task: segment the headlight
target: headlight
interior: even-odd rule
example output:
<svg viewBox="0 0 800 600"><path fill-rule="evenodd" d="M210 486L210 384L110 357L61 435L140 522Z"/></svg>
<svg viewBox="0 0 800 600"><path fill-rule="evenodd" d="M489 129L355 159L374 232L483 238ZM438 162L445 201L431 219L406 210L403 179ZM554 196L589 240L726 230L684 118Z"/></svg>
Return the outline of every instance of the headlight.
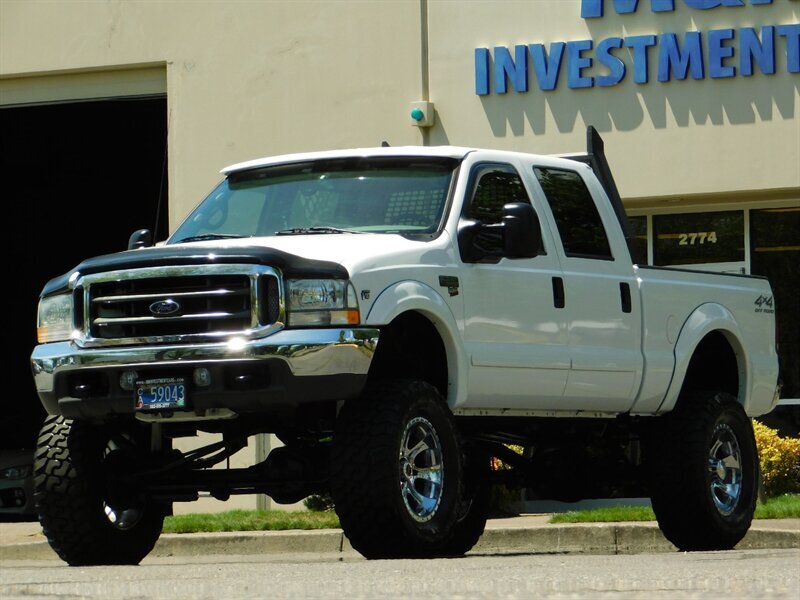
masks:
<svg viewBox="0 0 800 600"><path fill-rule="evenodd" d="M318 326L341 325L356 325L361 321L355 291L351 283L343 280L314 279L316 280L288 280L287 285L287 321L289 326Z"/></svg>
<svg viewBox="0 0 800 600"><path fill-rule="evenodd" d="M38 309L37 330L38 343L45 343L70 339L73 328L73 300L71 294L62 294L40 300Z"/></svg>

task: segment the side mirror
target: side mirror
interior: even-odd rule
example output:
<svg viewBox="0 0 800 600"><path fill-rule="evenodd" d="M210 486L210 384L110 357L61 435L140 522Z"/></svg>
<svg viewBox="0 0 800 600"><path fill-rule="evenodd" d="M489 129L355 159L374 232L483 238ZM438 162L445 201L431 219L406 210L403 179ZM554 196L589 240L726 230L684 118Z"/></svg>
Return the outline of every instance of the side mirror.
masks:
<svg viewBox="0 0 800 600"><path fill-rule="evenodd" d="M531 258L544 253L539 219L533 207L527 201L504 204L502 222L485 224L474 220L462 220L459 225L458 234L458 242L462 260L468 263L498 263L503 257L512 259Z"/></svg>
<svg viewBox="0 0 800 600"><path fill-rule="evenodd" d="M504 223L486 224L473 220L463 220L459 223L458 234L458 244L462 260L467 263L497 263L503 256L504 239L503 241Z"/></svg>
<svg viewBox="0 0 800 600"><path fill-rule="evenodd" d="M539 219L534 209L529 203L516 202L504 205L503 209L504 243L504 256L511 259L532 258L544 253Z"/></svg>
<svg viewBox="0 0 800 600"><path fill-rule="evenodd" d="M141 229L132 233L128 242L128 250L132 250L152 246L152 242L153 238L151 230L147 229Z"/></svg>

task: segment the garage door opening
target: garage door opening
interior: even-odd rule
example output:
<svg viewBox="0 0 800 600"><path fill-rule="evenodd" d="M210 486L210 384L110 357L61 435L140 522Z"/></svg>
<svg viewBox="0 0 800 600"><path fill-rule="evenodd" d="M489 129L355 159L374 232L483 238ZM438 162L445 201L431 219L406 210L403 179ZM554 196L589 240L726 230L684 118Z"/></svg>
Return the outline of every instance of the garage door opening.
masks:
<svg viewBox="0 0 800 600"><path fill-rule="evenodd" d="M130 233L143 227L154 230L156 241L166 238L168 228L166 162L167 118L165 96L0 108L2 194L8 215L3 228L9 242L10 256L6 264L6 285L13 290L13 313L6 316L10 326L10 361L7 366L0 434L0 448L31 448L44 416L30 373L29 357L36 340L35 326L38 294L49 279L65 272L87 257L125 250Z"/></svg>

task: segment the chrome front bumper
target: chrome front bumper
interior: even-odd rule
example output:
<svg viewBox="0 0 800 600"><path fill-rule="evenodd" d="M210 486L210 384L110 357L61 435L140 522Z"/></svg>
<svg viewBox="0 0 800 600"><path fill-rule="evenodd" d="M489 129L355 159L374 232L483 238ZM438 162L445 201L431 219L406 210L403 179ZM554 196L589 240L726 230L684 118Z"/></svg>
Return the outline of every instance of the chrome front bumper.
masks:
<svg viewBox="0 0 800 600"><path fill-rule="evenodd" d="M141 377L153 372L185 375L192 382L192 370L202 367L211 370L212 386L194 386L195 410L226 408L239 412L261 412L276 404L286 405L345 398L359 393L363 387L378 342L379 330L363 328L284 330L263 338L249 340L235 337L220 343L81 348L72 342L49 343L35 347L31 358L34 378L41 401L49 414L61 414L67 417L97 418L112 414L133 413L133 393L120 387L120 377L124 371L134 371ZM258 373L257 382L252 387L231 385L231 373Z"/></svg>

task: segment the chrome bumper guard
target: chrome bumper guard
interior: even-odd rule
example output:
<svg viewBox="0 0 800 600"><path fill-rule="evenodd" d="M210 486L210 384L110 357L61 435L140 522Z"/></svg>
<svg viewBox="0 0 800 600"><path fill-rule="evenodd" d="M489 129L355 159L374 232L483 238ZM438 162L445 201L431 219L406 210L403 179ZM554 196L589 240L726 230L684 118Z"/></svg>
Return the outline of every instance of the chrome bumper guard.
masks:
<svg viewBox="0 0 800 600"><path fill-rule="evenodd" d="M237 412L257 412L267 410L274 404L289 405L350 397L362 390L378 342L379 330L364 328L283 330L263 338L253 339L234 337L225 342L90 348L81 348L69 341L44 344L35 347L31 359L35 383L41 400L48 413L80 418L96 418L114 414L133 414L133 392L121 387L120 376L127 371L134 371L141 375L150 372L181 372L191 377L191 370L199 368L208 369L212 375L212 385L194 387L195 409L227 408ZM229 372L247 370L266 374L255 387L240 389L230 383ZM95 380L99 382L93 395L89 384L75 383Z"/></svg>

